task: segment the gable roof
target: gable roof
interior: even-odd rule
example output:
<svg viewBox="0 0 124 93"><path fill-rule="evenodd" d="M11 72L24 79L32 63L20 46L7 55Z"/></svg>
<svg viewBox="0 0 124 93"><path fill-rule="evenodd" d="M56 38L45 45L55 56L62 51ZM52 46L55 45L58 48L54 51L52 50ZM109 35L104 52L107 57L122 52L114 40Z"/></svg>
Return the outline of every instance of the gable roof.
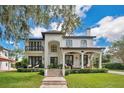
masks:
<svg viewBox="0 0 124 93"><path fill-rule="evenodd" d="M52 30L53 31L42 32L42 34L64 34L64 33L60 31Z"/></svg>
<svg viewBox="0 0 124 93"><path fill-rule="evenodd" d="M64 34L64 33L60 31L52 30L53 31L43 32L42 31L42 36L44 39L45 34Z"/></svg>
<svg viewBox="0 0 124 93"><path fill-rule="evenodd" d="M96 36L67 36L63 36L63 38L73 38L77 39L82 38L96 38ZM64 33L60 31L52 30L54 31L42 32L43 39L45 35L46 34L63 34L64 35Z"/></svg>

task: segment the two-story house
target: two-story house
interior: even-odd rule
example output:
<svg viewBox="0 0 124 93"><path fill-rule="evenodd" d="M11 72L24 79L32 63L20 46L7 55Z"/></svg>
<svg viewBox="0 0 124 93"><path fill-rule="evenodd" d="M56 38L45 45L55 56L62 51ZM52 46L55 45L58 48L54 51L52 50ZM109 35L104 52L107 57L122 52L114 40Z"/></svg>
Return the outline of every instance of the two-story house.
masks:
<svg viewBox="0 0 124 93"><path fill-rule="evenodd" d="M9 50L4 48L1 46L0 47L0 71L9 70L11 69L11 62L14 60L9 59L8 56Z"/></svg>
<svg viewBox="0 0 124 93"><path fill-rule="evenodd" d="M74 68L82 68L93 67L92 62L92 57L93 53L98 53L99 55L99 68L102 68L102 50L105 48L101 47L98 47L93 45L93 38L94 40L95 36L90 36L89 30L88 33L86 36L64 36L66 35L61 32L57 31L50 31L48 32L42 32L42 38L40 39L33 38L26 41L25 48L26 52L25 53L29 60L29 64L33 67L37 65L38 64L43 63L46 69L47 69L49 65L54 64L62 64L63 66L63 73L64 75L64 70L66 65L70 65Z"/></svg>

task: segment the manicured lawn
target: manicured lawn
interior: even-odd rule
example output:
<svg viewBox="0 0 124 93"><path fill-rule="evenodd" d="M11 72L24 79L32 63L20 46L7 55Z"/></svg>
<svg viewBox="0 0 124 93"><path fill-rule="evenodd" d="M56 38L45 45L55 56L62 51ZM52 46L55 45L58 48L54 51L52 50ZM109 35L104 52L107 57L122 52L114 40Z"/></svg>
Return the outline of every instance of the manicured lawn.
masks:
<svg viewBox="0 0 124 93"><path fill-rule="evenodd" d="M119 75L104 73L96 73L94 74L70 74L70 75L65 77L68 83L68 87L71 88L124 88L124 75Z"/></svg>
<svg viewBox="0 0 124 93"><path fill-rule="evenodd" d="M43 79L43 76L42 76L35 72L24 72L26 73L20 72L0 72L0 88L35 88L40 87L42 79Z"/></svg>

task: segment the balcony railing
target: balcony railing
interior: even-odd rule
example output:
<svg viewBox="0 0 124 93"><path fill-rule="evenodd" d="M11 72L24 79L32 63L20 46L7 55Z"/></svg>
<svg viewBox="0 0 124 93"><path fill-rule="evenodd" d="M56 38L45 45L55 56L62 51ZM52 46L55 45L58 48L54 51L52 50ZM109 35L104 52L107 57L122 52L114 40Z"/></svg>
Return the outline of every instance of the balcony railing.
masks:
<svg viewBox="0 0 124 93"><path fill-rule="evenodd" d="M25 51L43 51L44 50L43 46L25 46Z"/></svg>

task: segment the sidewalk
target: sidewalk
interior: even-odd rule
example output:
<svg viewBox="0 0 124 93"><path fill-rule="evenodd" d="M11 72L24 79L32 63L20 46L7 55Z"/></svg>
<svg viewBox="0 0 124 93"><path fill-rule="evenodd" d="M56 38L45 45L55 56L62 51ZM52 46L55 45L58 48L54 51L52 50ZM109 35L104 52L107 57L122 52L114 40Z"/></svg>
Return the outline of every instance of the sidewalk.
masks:
<svg viewBox="0 0 124 93"><path fill-rule="evenodd" d="M65 77L45 77L42 82L42 86L41 84L40 88L67 88L67 83L65 79L63 78Z"/></svg>
<svg viewBox="0 0 124 93"><path fill-rule="evenodd" d="M124 75L124 72L116 71L109 70L108 73L116 74L120 75Z"/></svg>

